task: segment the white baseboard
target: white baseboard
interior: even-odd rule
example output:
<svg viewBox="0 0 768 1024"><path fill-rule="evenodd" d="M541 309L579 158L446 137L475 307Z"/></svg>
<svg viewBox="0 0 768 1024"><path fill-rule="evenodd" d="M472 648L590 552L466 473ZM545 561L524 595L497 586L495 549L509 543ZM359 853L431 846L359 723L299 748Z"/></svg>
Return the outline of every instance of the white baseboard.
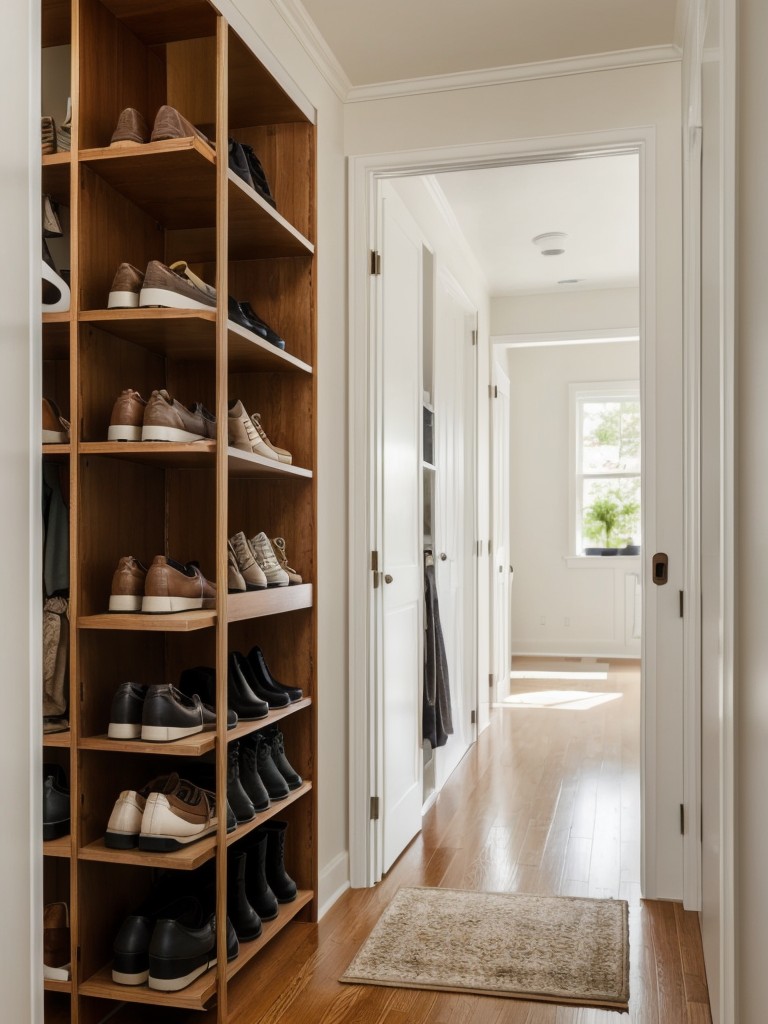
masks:
<svg viewBox="0 0 768 1024"><path fill-rule="evenodd" d="M342 851L320 872L318 882L318 898L319 904L318 921L324 916L350 886L349 851Z"/></svg>
<svg viewBox="0 0 768 1024"><path fill-rule="evenodd" d="M588 642L583 645L577 643L561 644L551 642L523 641L518 645L514 645L511 653L513 657L529 656L534 657L548 657L552 658L565 657L608 659L625 659L638 660L642 654L639 641L635 650L623 645L614 645L608 644L592 645Z"/></svg>

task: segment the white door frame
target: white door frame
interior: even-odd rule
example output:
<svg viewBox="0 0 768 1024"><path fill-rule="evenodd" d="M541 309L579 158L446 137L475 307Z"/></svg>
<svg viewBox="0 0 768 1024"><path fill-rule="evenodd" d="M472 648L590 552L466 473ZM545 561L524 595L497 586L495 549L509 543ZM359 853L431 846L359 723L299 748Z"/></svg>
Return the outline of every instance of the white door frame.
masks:
<svg viewBox="0 0 768 1024"><path fill-rule="evenodd" d="M654 408L656 361L656 235L655 156L655 129L651 126L611 131L353 157L349 157L348 232L350 357L348 364L350 457L349 480L350 557L349 564L349 756L350 760L349 835L351 885L359 887L376 883L371 869L374 831L370 815L370 797L376 794L375 758L376 732L371 665L372 522L371 489L376 340L374 290L370 273L370 252L375 243L376 185L380 178L433 174L448 171L587 157L618 152L638 152L640 161L641 341L641 387L645 387L646 409ZM641 878L643 893L652 897L656 890L656 621L644 598L643 664L641 760L642 822ZM650 417L645 427L644 451L647 491L644 507L655 508L655 425ZM644 524L644 542L650 551L655 550L655 524L650 516ZM683 838L684 844L695 842L690 830Z"/></svg>

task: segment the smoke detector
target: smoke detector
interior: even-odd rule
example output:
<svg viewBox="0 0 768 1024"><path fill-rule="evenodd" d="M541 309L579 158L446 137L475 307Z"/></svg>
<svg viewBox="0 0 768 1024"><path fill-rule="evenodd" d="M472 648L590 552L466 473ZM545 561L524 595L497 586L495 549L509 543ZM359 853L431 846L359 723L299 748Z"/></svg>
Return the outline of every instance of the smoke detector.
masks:
<svg viewBox="0 0 768 1024"><path fill-rule="evenodd" d="M542 255L547 256L556 256L565 253L565 243L568 237L566 233L560 232L549 232L535 236L532 240L533 244L538 247Z"/></svg>

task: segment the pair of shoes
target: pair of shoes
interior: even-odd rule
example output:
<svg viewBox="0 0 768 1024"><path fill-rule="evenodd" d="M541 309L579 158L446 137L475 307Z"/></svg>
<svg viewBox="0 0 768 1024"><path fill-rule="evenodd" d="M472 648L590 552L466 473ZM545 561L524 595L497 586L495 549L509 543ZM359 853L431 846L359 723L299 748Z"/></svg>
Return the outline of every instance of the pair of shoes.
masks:
<svg viewBox="0 0 768 1024"><path fill-rule="evenodd" d="M130 263L125 262L120 264L113 279L108 298L108 308L123 309L144 308L215 309L217 300L216 290L191 271L186 261L177 261L168 266L157 260L150 260L144 273Z"/></svg>
<svg viewBox="0 0 768 1024"><path fill-rule="evenodd" d="M113 575L109 608L110 612L170 613L215 607L216 589L204 576L195 562L183 564L158 554L148 569L137 559L132 556L125 556L120 559Z"/></svg>
<svg viewBox="0 0 768 1024"><path fill-rule="evenodd" d="M153 391L148 401L144 400L138 391L127 387L117 398L112 410L107 437L108 441L160 441L186 443L216 438L216 417L199 402L185 406L163 389Z"/></svg>
<svg viewBox="0 0 768 1024"><path fill-rule="evenodd" d="M284 860L287 822L273 820L257 830L240 849L232 848L228 854L227 877L227 911L239 939L247 941L257 938L261 933L261 922L275 919L278 914L278 904L292 902L297 896L297 886L286 870Z"/></svg>
<svg viewBox="0 0 768 1024"><path fill-rule="evenodd" d="M72 112L72 104L71 97L68 97L66 110L65 121L56 129L56 141L58 152L71 152Z"/></svg>
<svg viewBox="0 0 768 1024"><path fill-rule="evenodd" d="M152 742L169 742L216 728L216 715L214 707L203 703L198 695L188 696L170 684L160 684L148 686L126 681L118 688L112 700L108 733L109 738L122 740L137 739ZM233 729L237 723L237 715L230 711L227 716L227 729Z"/></svg>
<svg viewBox="0 0 768 1024"><path fill-rule="evenodd" d="M47 841L65 836L70 833L70 793L65 771L60 765L46 762L43 766L43 840Z"/></svg>
<svg viewBox="0 0 768 1024"><path fill-rule="evenodd" d="M67 981L71 980L71 950L68 906L66 902L55 902L44 906L43 925L43 972L45 980Z"/></svg>
<svg viewBox="0 0 768 1024"><path fill-rule="evenodd" d="M57 131L55 122L53 117L49 115L43 115L41 118L41 154L44 156L56 153L57 149Z"/></svg>
<svg viewBox="0 0 768 1024"><path fill-rule="evenodd" d="M111 137L110 146L120 148L146 144L146 143L191 137L197 137L207 145L213 146L209 139L174 108L168 105L162 105L157 112L151 133L144 116L135 108L125 108L119 116L117 125Z"/></svg>
<svg viewBox="0 0 768 1024"><path fill-rule="evenodd" d="M233 138L229 138L229 168L275 209L276 205L262 165L251 146L240 142Z"/></svg>
<svg viewBox="0 0 768 1024"><path fill-rule="evenodd" d="M302 699L304 693L300 688L284 684L274 677L267 666L263 653L258 646L254 646L246 659L240 652L231 652L228 661L228 707L235 712L241 721L254 721L267 717L270 709L282 708ZM212 706L215 702L216 681L214 669L201 666L184 670L180 675L179 688L189 696L196 694Z"/></svg>
<svg viewBox="0 0 768 1024"><path fill-rule="evenodd" d="M230 446L243 451L286 464L292 464L292 457L291 453L272 444L261 426L261 419L259 413L249 414L240 400L231 400L228 404L228 441Z"/></svg>
<svg viewBox="0 0 768 1024"><path fill-rule="evenodd" d="M70 439L70 422L63 417L57 404L51 399L42 398L42 444L57 443L68 443Z"/></svg>
<svg viewBox="0 0 768 1024"><path fill-rule="evenodd" d="M282 350L285 350L285 342L255 311L250 303L239 301L230 296L228 300L228 319L252 332Z"/></svg>
<svg viewBox="0 0 768 1024"><path fill-rule="evenodd" d="M287 586L291 581L289 574L281 567L266 535L262 531L249 540L241 530L228 540L228 585L230 592L240 592Z"/></svg>
<svg viewBox="0 0 768 1024"><path fill-rule="evenodd" d="M150 989L168 992L180 991L217 964L217 949L215 908L215 896L208 896L206 908L197 897L190 895L163 899L162 890L151 896L144 906L125 919L114 941L112 979L117 984L136 986L147 983ZM228 917L226 922L227 936L227 959L230 963L240 953L237 936Z"/></svg>
<svg viewBox="0 0 768 1024"><path fill-rule="evenodd" d="M285 753L284 737L276 725L239 741L230 743L228 753L227 798L239 823L249 822L258 813L265 811L272 801L283 800L302 785L302 778L291 765Z"/></svg>
<svg viewBox="0 0 768 1024"><path fill-rule="evenodd" d="M139 790L125 790L120 793L109 819L105 836L105 846L116 849L130 849L138 846L142 850L165 852L180 849L215 832L218 824L215 794L181 778L176 772L154 779Z"/></svg>

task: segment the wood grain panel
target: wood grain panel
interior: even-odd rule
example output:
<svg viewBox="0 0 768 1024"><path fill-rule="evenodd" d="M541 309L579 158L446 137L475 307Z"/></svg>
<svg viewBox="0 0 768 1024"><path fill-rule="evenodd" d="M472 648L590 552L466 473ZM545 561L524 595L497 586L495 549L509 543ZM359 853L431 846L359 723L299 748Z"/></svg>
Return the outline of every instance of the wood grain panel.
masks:
<svg viewBox="0 0 768 1024"><path fill-rule="evenodd" d="M250 125L274 124L282 122L307 122L303 112L275 81L263 65L234 31L230 27L228 51L228 117L230 130Z"/></svg>
<svg viewBox="0 0 768 1024"><path fill-rule="evenodd" d="M134 34L147 45L157 44L182 39L192 39L215 34L217 14L214 7L205 0L103 0L104 6Z"/></svg>

